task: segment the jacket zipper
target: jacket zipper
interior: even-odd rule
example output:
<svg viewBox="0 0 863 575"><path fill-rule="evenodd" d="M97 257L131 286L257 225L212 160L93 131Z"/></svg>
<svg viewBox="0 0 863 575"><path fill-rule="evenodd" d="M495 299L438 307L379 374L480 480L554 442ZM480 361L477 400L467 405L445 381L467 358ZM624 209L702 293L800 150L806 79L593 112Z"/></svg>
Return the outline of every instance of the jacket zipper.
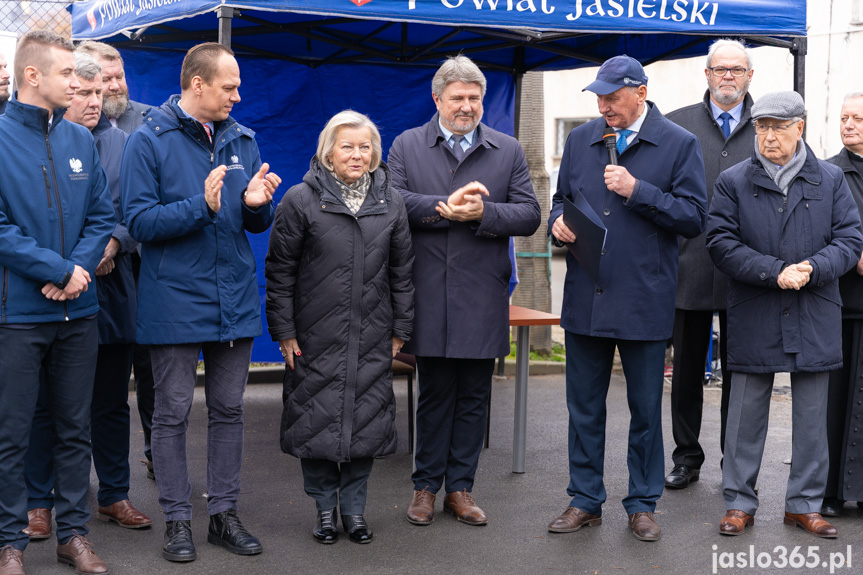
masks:
<svg viewBox="0 0 863 575"><path fill-rule="evenodd" d="M58 214L60 230L60 241L61 255L65 260L65 241L63 213L56 176L56 172L51 148L49 138L49 131L43 128L43 131L49 162L51 166L53 185L54 183L54 195L58 210ZM64 317L67 322L69 319L66 300L62 304Z"/></svg>
<svg viewBox="0 0 863 575"><path fill-rule="evenodd" d="M4 265L3 270L3 276L2 299L2 313L0 313L0 320L4 325L6 322L6 305L8 294L8 269Z"/></svg>

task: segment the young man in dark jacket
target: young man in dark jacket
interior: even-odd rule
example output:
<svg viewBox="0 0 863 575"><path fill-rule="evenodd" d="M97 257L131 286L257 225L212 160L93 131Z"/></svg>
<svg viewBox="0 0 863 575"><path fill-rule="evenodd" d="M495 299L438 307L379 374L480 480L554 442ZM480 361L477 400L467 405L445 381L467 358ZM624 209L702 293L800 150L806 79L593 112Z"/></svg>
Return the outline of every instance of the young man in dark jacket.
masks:
<svg viewBox="0 0 863 575"><path fill-rule="evenodd" d="M95 289L87 290L115 225L109 189L91 134L86 128L62 119L77 87L71 43L49 31L37 31L23 35L16 50L15 75L20 89L0 119L0 157L4 176L0 182L0 280L2 287L0 310L0 472L0 575L23 575L22 554L30 538L23 532L28 522L23 463L40 385L40 371L45 368L55 435L54 454L58 561L74 565L78 573L106 573L109 567L94 554L86 538L89 515L87 499L90 465L89 419L98 341L96 314L99 309Z"/></svg>
<svg viewBox="0 0 863 575"><path fill-rule="evenodd" d="M163 556L169 561L191 561L197 557L191 534L192 503L186 456L186 432L196 379L197 357L203 351L208 412L208 511L210 515L208 541L243 556L262 552L262 544L245 529L237 516L243 446L243 398L253 338L262 333L255 258L245 232L260 233L268 229L274 218L272 195L281 180L261 162L253 132L229 116L232 106L239 101L240 70L231 50L213 42L194 47L186 54L181 73L182 92L148 114L143 126L128 137L121 170L121 205L131 236L143 244L138 296L137 342L150 345L156 393L152 437L154 464L161 504L167 524Z"/></svg>
<svg viewBox="0 0 863 575"><path fill-rule="evenodd" d="M113 127L102 113L102 84L99 64L87 54L75 52L76 76L80 85L63 119L85 126L93 134L99 156L109 182L116 223L95 275L100 310L98 316L99 348L91 409L91 439L95 469L99 479L98 504L98 519L111 520L126 528L142 528L151 526L151 520L133 506L129 500L130 470L129 466L130 416L128 402L128 391L135 331L135 287L129 254L137 244L129 235L123 222L119 206L119 174L122 152L126 137L125 133ZM53 450L53 433L46 386L42 387L32 430L25 471L28 490L28 533L32 539L45 539L51 535L51 509L54 504L54 472L51 454Z"/></svg>

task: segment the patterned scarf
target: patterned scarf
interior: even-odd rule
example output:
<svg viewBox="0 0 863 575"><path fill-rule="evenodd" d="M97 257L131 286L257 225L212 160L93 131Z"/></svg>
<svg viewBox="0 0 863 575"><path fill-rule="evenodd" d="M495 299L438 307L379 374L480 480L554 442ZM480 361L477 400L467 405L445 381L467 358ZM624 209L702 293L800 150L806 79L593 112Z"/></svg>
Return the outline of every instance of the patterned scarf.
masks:
<svg viewBox="0 0 863 575"><path fill-rule="evenodd" d="M352 184L346 184L331 171L333 177L338 188L341 193L341 197L352 214L356 214L359 210L364 202L368 192L370 184L370 176L368 172L364 173L357 181Z"/></svg>

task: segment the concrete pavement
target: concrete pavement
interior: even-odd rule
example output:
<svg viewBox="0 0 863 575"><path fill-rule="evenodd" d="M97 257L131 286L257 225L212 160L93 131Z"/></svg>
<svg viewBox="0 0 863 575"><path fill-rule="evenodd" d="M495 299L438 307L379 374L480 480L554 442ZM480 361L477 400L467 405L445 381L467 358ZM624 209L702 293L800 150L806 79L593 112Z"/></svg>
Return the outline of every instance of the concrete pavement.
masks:
<svg viewBox="0 0 863 575"><path fill-rule="evenodd" d="M315 518L314 504L303 492L299 461L278 450L281 385L250 385L247 393L245 458L240 515L247 527L263 541L264 554L241 558L206 542L207 515L205 505L206 415L202 389L196 390L188 447L194 498L193 531L200 558L189 564L169 564L160 555L164 524L158 507L156 484L146 478L142 460L142 437L135 418L132 436L132 502L156 522L153 530L127 530L95 520L96 478L92 475L90 538L115 575L166 574L414 574L655 574L684 575L713 573L714 560L720 573L829 573L830 553L846 555L851 545L851 565L833 569L837 573L863 573L863 510L847 505L845 516L834 521L841 535L838 540L821 540L782 524L783 499L789 467L781 462L790 456L790 399L784 395L774 395L767 447L759 480L761 505L754 527L738 538L718 535L718 522L724 512L719 464L719 390L708 389L702 435L708 456L699 481L684 491L666 491L658 504L657 519L664 533L658 543L637 542L626 527L627 517L619 501L626 495L628 476L625 462L628 418L623 377L615 373L609 394L607 435L606 484L608 495L601 525L570 534L549 534L545 526L567 506L567 421L563 375L531 376L528 401L527 473L511 474L514 379L494 382L491 445L482 455L473 495L489 516L489 526L469 527L442 513L442 493L437 502L437 520L429 527L414 527L403 517L411 494L411 458L407 451L406 387L403 378L395 382L400 440L398 453L376 462L370 482L366 517L376 536L372 545L356 545L343 537L333 546L320 545L310 537ZM28 575L71 575L73 570L55 561L55 538L29 545L24 557ZM795 548L812 565L818 554L818 567L780 569L782 548L789 557ZM670 467L671 438L667 389L664 399L666 470ZM730 561L748 563L751 554L754 567L719 569ZM132 413L137 414L132 393Z"/></svg>

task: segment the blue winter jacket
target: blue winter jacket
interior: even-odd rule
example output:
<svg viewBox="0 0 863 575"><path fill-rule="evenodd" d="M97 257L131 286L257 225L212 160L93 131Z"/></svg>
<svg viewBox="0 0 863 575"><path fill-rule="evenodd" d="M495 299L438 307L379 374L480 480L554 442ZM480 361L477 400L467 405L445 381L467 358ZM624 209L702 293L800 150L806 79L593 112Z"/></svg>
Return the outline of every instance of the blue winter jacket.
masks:
<svg viewBox="0 0 863 575"><path fill-rule="evenodd" d="M721 173L716 183L707 226L707 247L716 266L729 277L728 300L728 368L736 373L825 372L842 367L841 322L841 299L837 279L855 266L863 249L860 215L841 169L817 158L811 148L806 146L807 157L798 174L788 186L787 196L783 195L755 155ZM808 259L813 268L809 282L800 290L780 289L777 284L778 276L784 268Z"/></svg>
<svg viewBox="0 0 863 575"><path fill-rule="evenodd" d="M567 265L560 326L579 335L649 341L664 340L672 335L678 264L678 236L690 238L699 235L705 226L707 205L704 164L699 143L694 135L665 118L654 104L648 102L650 109L636 137L619 157L619 162L638 182L636 189L628 199L608 190L603 178L609 156L602 137L607 122L601 117L574 129L567 139L560 167L557 190L553 198L548 230L563 212L563 197L573 200L579 191L598 215L608 230L599 270L599 279L596 283L569 252L566 257Z"/></svg>
<svg viewBox="0 0 863 575"><path fill-rule="evenodd" d="M143 122L143 126L129 136L124 152L121 174L121 204L129 232L142 246L138 294L137 343L153 345L224 341L258 336L262 333L260 296L256 278L256 262L245 231L259 233L267 230L274 218L275 208L272 202L257 209L247 208L241 199L248 183L260 167L261 161L253 131L239 124L232 118L216 123L212 145L200 123L185 116L178 108L179 95L175 95L159 108L153 108ZM213 214L205 201L204 182L209 173L221 164L227 165L219 212Z"/></svg>
<svg viewBox="0 0 863 575"><path fill-rule="evenodd" d="M54 110L52 124L49 130L47 110L18 102L17 98L9 101L4 115L0 116L0 208L0 275L2 279L2 303L0 307L0 324L39 323L77 319L95 314L98 310L95 282L76 299L60 302L47 299L40 291L47 282L61 283L72 274L75 265L80 265L95 280L95 271L114 227L114 218L107 180L94 144L93 137L85 127L63 120L64 109Z"/></svg>

